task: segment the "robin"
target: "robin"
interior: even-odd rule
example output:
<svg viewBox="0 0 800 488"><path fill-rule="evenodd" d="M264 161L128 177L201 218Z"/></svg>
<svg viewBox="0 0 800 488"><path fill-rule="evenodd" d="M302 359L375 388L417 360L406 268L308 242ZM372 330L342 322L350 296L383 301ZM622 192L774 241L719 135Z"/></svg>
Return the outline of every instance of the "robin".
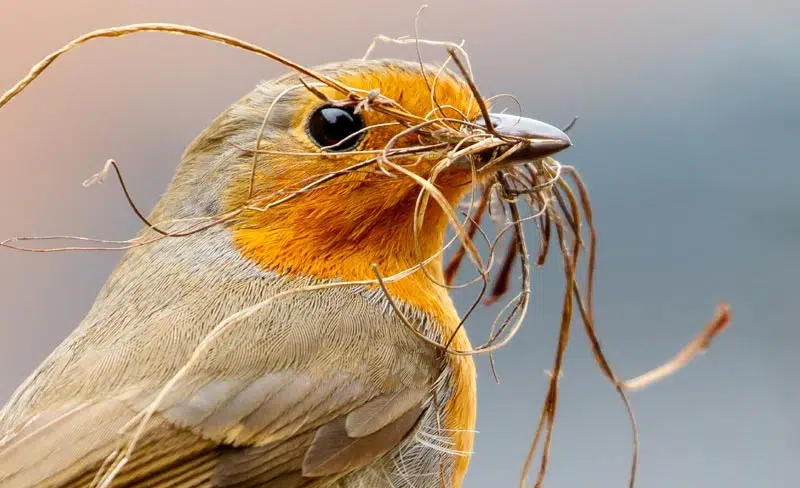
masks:
<svg viewBox="0 0 800 488"><path fill-rule="evenodd" d="M399 150L420 145L420 138L383 111L369 109L370 98L390 99L409 113L424 119L436 108L466 117L498 134L525 138L528 144L502 163L507 164L549 156L571 145L568 136L551 125L521 117L493 113L487 123L468 84L453 73L396 60L358 60L318 67L315 71L345 86L371 94L357 105L342 103L330 87L311 87L296 72L262 84L225 111L188 147L172 181L138 238L150 243L128 249L83 321L17 390L0 414L0 484L4 487L382 487L461 487L471 454L476 413L476 371L471 356L449 354L429 342L449 342L453 351L471 348L444 282L440 250L449 223L445 210L430 204L420 222L414 220L419 181L369 165L350 170L390 145ZM479 164L452 164L437 177L436 186L452 207L471 189L473 175L486 180ZM199 231L164 237L158 223L204 221L220 215L231 216ZM427 180L435 161L409 151L402 166ZM191 360L200 343L222 322L249 306L251 311L213 339L200 355ZM386 277L417 266L417 270L383 288L374 284L376 268ZM321 175L338 176L308 190L304 186ZM405 319L431 341L423 340L403 323ZM311 292L289 294L284 291L312 286ZM419 269L420 256L428 257L426 273ZM357 282L328 288L319 284Z"/></svg>

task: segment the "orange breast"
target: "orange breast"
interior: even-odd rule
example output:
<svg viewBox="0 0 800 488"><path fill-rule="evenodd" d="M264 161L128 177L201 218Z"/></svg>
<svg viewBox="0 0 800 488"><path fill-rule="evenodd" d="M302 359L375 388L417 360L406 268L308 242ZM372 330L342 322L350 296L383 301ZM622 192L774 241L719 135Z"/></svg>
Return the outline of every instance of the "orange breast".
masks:
<svg viewBox="0 0 800 488"><path fill-rule="evenodd" d="M447 428L453 432L454 448L462 452L471 452L473 447L474 435L476 420L476 401L477 397L475 364L471 356L450 356L449 361L453 374L454 392L445 409ZM456 457L452 486L457 487L461 485L466 474L469 462L469 455ZM465 333L460 333L453 342L453 348L461 350L472 349Z"/></svg>

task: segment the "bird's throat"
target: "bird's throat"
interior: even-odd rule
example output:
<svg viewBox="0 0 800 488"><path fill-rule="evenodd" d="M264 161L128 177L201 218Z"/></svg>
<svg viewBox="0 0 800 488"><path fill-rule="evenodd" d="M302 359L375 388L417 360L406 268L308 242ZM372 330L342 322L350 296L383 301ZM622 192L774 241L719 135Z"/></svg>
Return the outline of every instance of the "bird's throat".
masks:
<svg viewBox="0 0 800 488"><path fill-rule="evenodd" d="M457 322L457 316L447 290L438 284L443 282L441 249L448 224L447 215L431 200L422 219L418 219L419 231L414 233L414 213L416 193L410 193L386 205L385 198L373 201L366 197L349 201L339 194L339 200L328 199L324 193L297 199L264 212L247 212L233 227L234 243L243 256L265 270L276 273L330 280L358 281L375 280L374 263L394 297L425 312L443 324ZM394 280L392 276L413 268L417 270L401 280ZM449 195L455 205L460 195ZM424 272L418 264L426 262Z"/></svg>

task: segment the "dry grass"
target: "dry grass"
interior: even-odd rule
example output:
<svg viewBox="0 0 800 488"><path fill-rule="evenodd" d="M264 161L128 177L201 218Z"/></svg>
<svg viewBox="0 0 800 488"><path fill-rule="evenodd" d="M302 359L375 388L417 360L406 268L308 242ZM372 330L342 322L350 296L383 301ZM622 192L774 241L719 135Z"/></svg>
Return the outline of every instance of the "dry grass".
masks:
<svg viewBox="0 0 800 488"><path fill-rule="evenodd" d="M614 372L604 354L596 332L592 309L596 247L596 234L588 192L577 171L549 157L507 167L500 162L529 143L523 139L500 135L493 130L484 100L474 84L467 53L460 44L419 39L415 32L414 38L395 39L379 36L367 52L368 56L378 41L412 45L422 66L421 43L446 48L447 60L441 67L440 74L451 60L469 85L485 119L485 128L466 118L448 118L433 94L437 78L427 80L435 109L424 118L411 114L400 104L375 92L356 90L265 49L233 37L187 26L155 23L131 25L98 30L79 37L40 61L24 78L0 98L0 108L18 95L60 56L93 39L121 37L150 31L197 37L235 47L278 62L314 81L289 88L308 90L322 98L318 85L332 87L341 97L330 102L378 111L390 116L404 130L382 150L372 152L368 160L335 173L322 174L300 183L301 189L281 195L255 196L251 188L249 204L225 214L190 221L150 222L134 203L117 164L110 159L102 171L85 182L86 186L100 181L113 170L133 211L143 223L159 234L155 237L113 241L74 236L15 237L0 244L8 248L36 252L76 250L122 250L150 244L156 240L192 235L229 221L245 210L265 212L350 172L369 167L393 176L412 178L420 188L415 211L415 232L419 232L423 213L430 204L442 207L456 235L432 256L420 256L418 265L391 276L382 276L374 265L375 280L329 283L286 291L227 317L203 340L185 366L166 384L152 404L128 424L130 436L124 448L114 452L96 478L96 486L108 486L133 453L148 421L168 392L221 335L247 317L286 295L355 284L380 286L407 328L434 347L456 355L491 354L509 343L522 326L530 303L530 279L532 268L544 265L554 245L563 262L564 288L558 345L555 352L550 383L519 484L526 487L535 454L542 448L534 486L541 487L547 468L549 451L558 404L559 380L576 310L600 368L618 392L628 412L633 429L633 454L629 484L634 486L639 445L633 413L626 392L645 387L680 368L705 349L730 318L724 304L708 327L671 361L633 380L622 381ZM482 287L478 297L464 314L461 326L481 303L494 303L509 296L514 262L519 262L522 274L521 286L498 316L485 343L471 350L456 350L451 347L452 338L439 344L421 333L403 315L385 285L421 270L427 273L425 264L440 257L451 245L459 246L446 269L446 282L437 285L450 288ZM466 217L461 219L436 187L436 176L456 160L480 162L481 171L492 170L495 177L486 185L474 184ZM439 159L430 177L425 179L395 161L410 154L422 154ZM22 246L24 241L56 239L74 240L88 245L42 248ZM479 277L455 286L453 280L466 255ZM417 133L425 143L416 147L395 148L393 143L407 133ZM537 228L538 250L532 254L524 229L527 225ZM481 256L475 244L476 234L488 242L488 255ZM487 213L498 224L492 233L480 225ZM253 176L259 160L268 151L253 151ZM512 234L505 249L497 250L504 235ZM476 163L472 166L474 183L478 181ZM318 153L295 154L314 158Z"/></svg>

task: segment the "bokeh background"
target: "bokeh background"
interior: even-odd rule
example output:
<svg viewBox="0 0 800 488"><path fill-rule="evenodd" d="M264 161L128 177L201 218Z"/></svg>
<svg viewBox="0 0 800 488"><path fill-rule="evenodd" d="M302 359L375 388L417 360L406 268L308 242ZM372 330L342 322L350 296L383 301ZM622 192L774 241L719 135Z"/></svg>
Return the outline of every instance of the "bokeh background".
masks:
<svg viewBox="0 0 800 488"><path fill-rule="evenodd" d="M595 317L607 352L621 377L636 375L668 358L697 332L722 298L731 302L735 321L708 354L677 375L633 397L641 433L640 487L650 488L699 487L797 487L800 473L800 327L798 323L800 244L800 4L795 0L683 0L642 2L634 0L551 0L503 1L432 1L421 22L423 37L466 41L480 87L485 94L508 92L518 96L526 114L561 126L578 114L582 117L571 134L576 145L559 159L578 167L591 189L600 238ZM0 236L70 234L125 239L139 228L114 182L84 190L80 183L112 156L122 164L131 190L142 207L151 208L171 176L184 147L218 113L259 81L285 72L279 65L235 50L194 39L149 34L120 40L100 40L66 56L0 113ZM417 2L351 0L290 2L173 0L169 2L0 0L0 89L11 87L37 60L74 37L95 28L145 21L188 23L240 36L308 65L361 56L375 34L409 35ZM81 320L120 253L29 254L0 249L0 398L4 399ZM466 487L515 486L536 422L552 359L562 283L556 268L535 275L535 308L518 339L496 357L501 384L493 383L486 359L480 359L479 431ZM596 367L580 329L576 327L566 367L547 487L625 487L631 446L624 410ZM375 54L414 58L413 50L381 46ZM477 342L485 333L486 311L469 324ZM427 51L431 60L443 59L442 51Z"/></svg>

